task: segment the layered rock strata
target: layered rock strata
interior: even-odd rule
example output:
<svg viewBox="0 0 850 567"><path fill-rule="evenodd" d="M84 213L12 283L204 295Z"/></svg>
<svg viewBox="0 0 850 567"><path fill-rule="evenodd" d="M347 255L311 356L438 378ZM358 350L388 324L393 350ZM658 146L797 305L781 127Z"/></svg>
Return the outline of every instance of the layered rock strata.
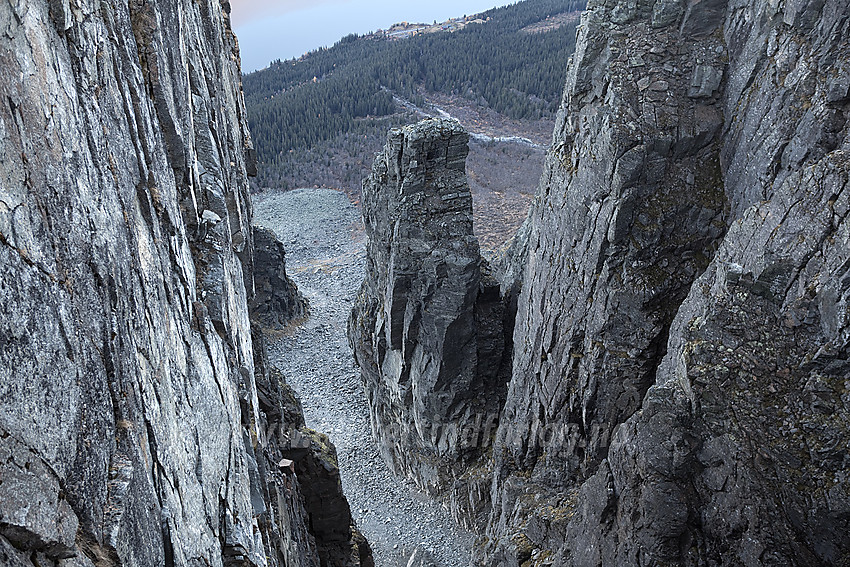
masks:
<svg viewBox="0 0 850 567"><path fill-rule="evenodd" d="M298 417L272 393L283 387L274 373L255 364L247 301L253 293L253 252L247 176L254 168L241 94L238 49L229 25L229 4L218 0L112 3L83 0L15 1L0 6L0 263L0 563L6 565L166 565L357 565L360 561L332 467L316 472L316 464L333 462L325 440L310 445L313 462L286 467L285 436L272 423L298 424ZM319 497L334 495L333 518L311 503L306 480L325 484ZM327 518L335 528L317 528Z"/></svg>
<svg viewBox="0 0 850 567"><path fill-rule="evenodd" d="M525 262L507 271L522 282L514 339L513 374L494 449L493 502L485 546L478 552L480 565L836 565L850 563L850 434L848 285L850 238L848 211L850 67L850 10L846 2L595 0L587 5L539 192L516 256Z"/></svg>
<svg viewBox="0 0 850 567"><path fill-rule="evenodd" d="M471 197L465 175L468 135L456 121L434 119L391 131L363 187L364 217L367 235L367 275L349 321L349 338L365 384L374 432L383 456L398 474L410 477L423 489L435 494L445 491L464 467L481 456L494 430L504 390L505 337L503 331L504 310L497 281L486 273L472 229Z"/></svg>

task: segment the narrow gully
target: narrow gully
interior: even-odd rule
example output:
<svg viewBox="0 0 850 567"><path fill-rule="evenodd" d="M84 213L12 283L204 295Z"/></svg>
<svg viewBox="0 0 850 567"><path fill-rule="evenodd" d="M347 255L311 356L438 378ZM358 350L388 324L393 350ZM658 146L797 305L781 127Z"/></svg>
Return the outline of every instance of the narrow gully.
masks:
<svg viewBox="0 0 850 567"><path fill-rule="evenodd" d="M255 224L271 229L285 245L287 272L310 303L310 317L299 325L269 337L269 361L278 366L301 398L308 426L328 434L337 448L343 487L358 526L369 541L378 567L406 567L408 559L417 547L427 552L441 565L448 567L468 565L473 536L459 529L441 504L428 499L412 486L394 476L380 457L372 436L366 399L346 338L346 322L354 299L363 280L365 268L365 238L360 210L341 192L328 189L301 189L292 191L267 191L254 196Z"/></svg>

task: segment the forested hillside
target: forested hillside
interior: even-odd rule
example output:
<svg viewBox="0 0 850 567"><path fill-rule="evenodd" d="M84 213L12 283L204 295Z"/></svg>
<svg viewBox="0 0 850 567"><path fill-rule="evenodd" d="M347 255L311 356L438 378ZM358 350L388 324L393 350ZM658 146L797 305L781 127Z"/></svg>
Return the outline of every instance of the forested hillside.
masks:
<svg viewBox="0 0 850 567"><path fill-rule="evenodd" d="M469 25L457 32L425 34L402 40L392 41L378 35L345 37L332 47L316 51L296 60L276 61L268 68L244 76L244 86L250 126L262 167L273 168L282 161L290 150L301 150L356 129L365 118L391 115L397 111L393 93L421 104L423 93L442 93L466 98L512 118L536 118L552 115L557 107L565 76L565 62L575 47L575 21L539 34L522 29L556 15L583 9L585 2L581 0L527 0L480 14L484 23Z"/></svg>

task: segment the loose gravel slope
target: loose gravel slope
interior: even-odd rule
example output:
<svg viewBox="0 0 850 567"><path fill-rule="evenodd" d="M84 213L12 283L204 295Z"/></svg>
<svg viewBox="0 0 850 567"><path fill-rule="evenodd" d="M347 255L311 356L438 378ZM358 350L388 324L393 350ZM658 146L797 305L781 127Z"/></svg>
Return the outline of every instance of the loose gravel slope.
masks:
<svg viewBox="0 0 850 567"><path fill-rule="evenodd" d="M380 457L371 436L367 407L358 370L354 365L345 333L347 316L364 276L365 264L365 239L360 211L342 192L326 189L300 189L286 192L268 191L254 196L255 224L271 229L284 242L287 252L287 271L310 303L311 316L300 325L270 338L269 355L301 397L308 426L329 434L337 448L343 486L358 525L372 545L377 567L404 567L416 547L421 547L444 567L468 566L472 536L457 529L447 511L392 475Z"/></svg>

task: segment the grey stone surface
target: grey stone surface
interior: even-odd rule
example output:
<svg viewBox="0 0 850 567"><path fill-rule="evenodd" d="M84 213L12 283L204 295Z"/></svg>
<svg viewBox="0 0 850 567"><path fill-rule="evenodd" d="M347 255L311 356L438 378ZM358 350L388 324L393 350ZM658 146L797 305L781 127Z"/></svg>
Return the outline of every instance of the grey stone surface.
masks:
<svg viewBox="0 0 850 567"><path fill-rule="evenodd" d="M409 559L406 567L439 567L429 556L426 552L420 549L416 549Z"/></svg>
<svg viewBox="0 0 850 567"><path fill-rule="evenodd" d="M324 549L322 539L311 532L311 523L325 518L323 510L306 504L305 481L329 478L325 472L311 478L310 471L289 475L278 469L279 430L267 424L298 421L292 410L260 401L260 385L270 383L271 368L256 364L247 301L254 292L253 249L247 175L254 167L241 92L238 48L229 24L229 2L216 0L113 3L84 0L14 1L0 4L0 345L0 555L10 565L319 565ZM343 507L339 492L328 491L335 507ZM361 558L352 556L334 564L357 565Z"/></svg>
<svg viewBox="0 0 850 567"><path fill-rule="evenodd" d="M53 559L66 559L75 555L75 539L78 526L77 518L64 496L58 479L49 466L31 451L11 437L0 438L0 502L4 503L0 515L0 534L21 550L41 552Z"/></svg>
<svg viewBox="0 0 850 567"><path fill-rule="evenodd" d="M845 61L850 57L850 12L846 2L695 1L651 3L593 0L585 12L546 168L518 250L503 269L506 286L521 287L514 338L513 373L494 451L490 521L475 562L482 565L838 565L850 562L850 484L848 368L847 264L848 260L847 184L850 172Z"/></svg>
<svg viewBox="0 0 850 567"><path fill-rule="evenodd" d="M356 301L349 324L349 337L366 386L374 432L385 459L397 473L411 478L425 491L438 494L450 488L455 478L482 454L481 424L498 413L504 393L505 338L502 326L505 314L497 281L486 273L472 229L471 197L465 175L468 135L455 120L431 119L390 132L384 151L377 156L370 176L363 184L363 211L368 242L366 279Z"/></svg>

